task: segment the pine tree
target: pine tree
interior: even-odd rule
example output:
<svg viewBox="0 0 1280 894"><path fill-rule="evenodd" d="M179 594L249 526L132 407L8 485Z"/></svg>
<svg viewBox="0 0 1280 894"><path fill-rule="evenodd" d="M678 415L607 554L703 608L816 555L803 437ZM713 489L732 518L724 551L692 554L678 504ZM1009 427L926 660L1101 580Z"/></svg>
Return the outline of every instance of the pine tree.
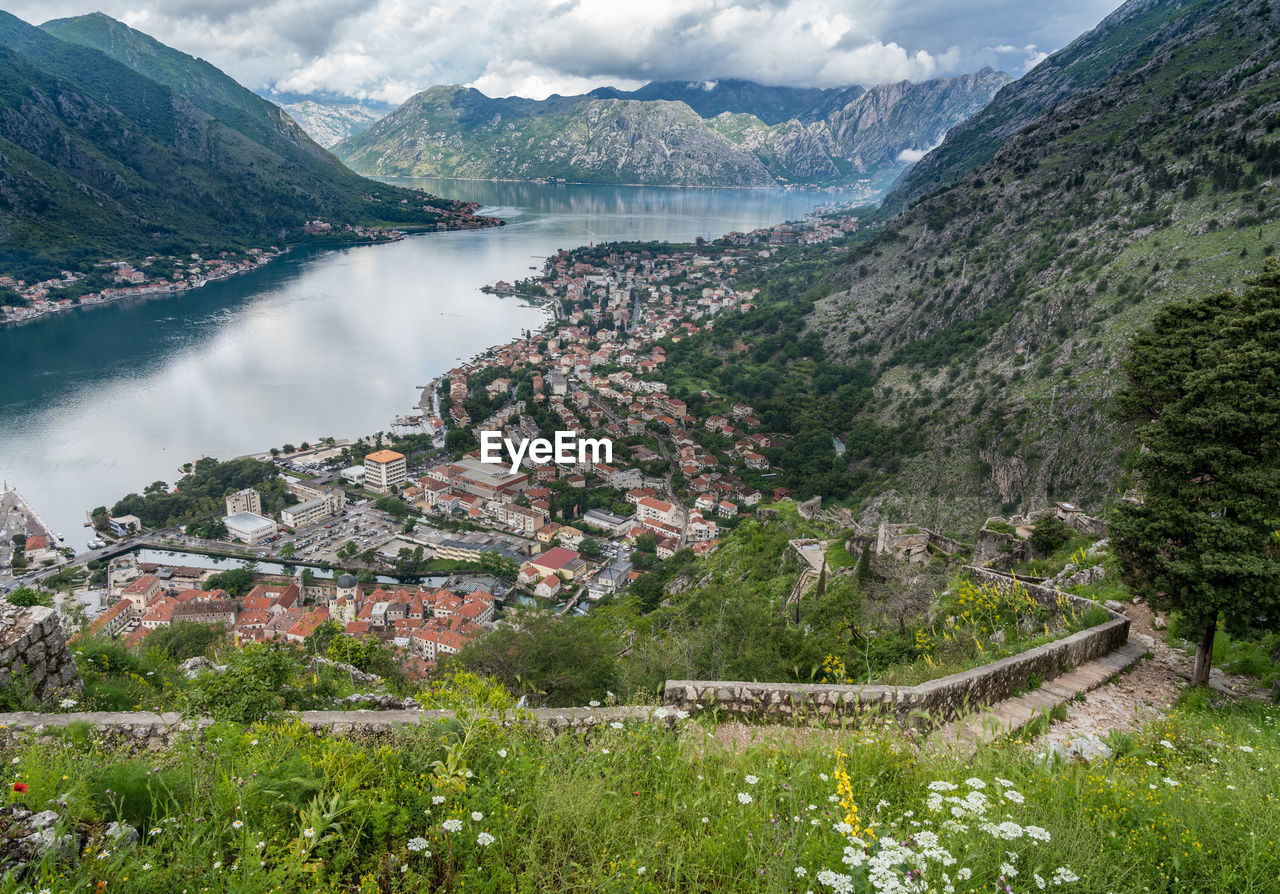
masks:
<svg viewBox="0 0 1280 894"><path fill-rule="evenodd" d="M1192 685L1208 683L1214 637L1220 622L1233 634L1280 627L1280 265L1272 258L1259 278L1249 281L1243 295L1225 293L1164 306L1153 318L1149 329L1135 336L1124 369L1127 381L1116 394L1119 417L1131 425L1143 498L1142 505L1122 504L1111 525L1111 540L1126 582L1134 592L1146 594L1153 608L1176 611L1200 632Z"/></svg>

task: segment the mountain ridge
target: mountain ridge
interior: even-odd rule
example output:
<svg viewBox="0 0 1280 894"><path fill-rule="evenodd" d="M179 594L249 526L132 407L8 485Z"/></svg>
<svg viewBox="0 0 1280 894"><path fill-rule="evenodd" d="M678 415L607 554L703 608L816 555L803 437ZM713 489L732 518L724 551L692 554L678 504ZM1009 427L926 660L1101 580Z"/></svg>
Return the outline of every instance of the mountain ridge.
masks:
<svg viewBox="0 0 1280 894"><path fill-rule="evenodd" d="M657 82L630 93L604 87L580 96L553 95L543 100L489 97L474 88L439 85L417 94L370 128L335 145L333 151L355 170L378 175L443 176L496 179L562 178L570 181L700 186L771 186L788 183L829 185L866 179L876 189L886 188L909 163L902 153L929 149L954 124L981 108L1009 77L985 68L971 75L863 89L768 88L742 81L725 81L708 90L679 82ZM798 104L819 101L805 114L768 122L795 111Z"/></svg>
<svg viewBox="0 0 1280 894"><path fill-rule="evenodd" d="M0 271L28 280L56 276L62 270L86 270L104 258L183 253L201 245L233 250L299 239L305 220L325 217L337 224L431 225L472 214L464 203L432 199L422 192L385 186L357 176L315 143L286 114L215 69L100 14L51 22L42 30L4 12L0 16L0 62L5 74L0 92L0 157Z"/></svg>

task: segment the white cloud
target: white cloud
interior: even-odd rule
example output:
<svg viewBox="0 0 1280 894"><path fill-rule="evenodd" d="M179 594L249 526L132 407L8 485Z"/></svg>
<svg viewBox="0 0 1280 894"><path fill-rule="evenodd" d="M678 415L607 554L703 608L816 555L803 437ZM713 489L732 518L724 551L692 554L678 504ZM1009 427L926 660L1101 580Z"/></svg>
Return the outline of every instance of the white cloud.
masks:
<svg viewBox="0 0 1280 894"><path fill-rule="evenodd" d="M922 159L931 150L925 149L904 149L898 154L897 159L900 162L915 163Z"/></svg>
<svg viewBox="0 0 1280 894"><path fill-rule="evenodd" d="M87 13L95 7L189 53L205 58L253 89L330 93L395 102L434 84L470 84L492 95L524 95L540 98L552 92L579 93L604 83L630 89L655 78L699 82L735 76L770 84L825 87L924 79L975 70L1023 47L1027 67L1044 58L1036 45L1061 46L1095 23L1116 0L1086 0L1048 15L1018 0L972 0L958 8L925 0L648 0L636 4L607 0L11 0L10 10L29 21Z"/></svg>

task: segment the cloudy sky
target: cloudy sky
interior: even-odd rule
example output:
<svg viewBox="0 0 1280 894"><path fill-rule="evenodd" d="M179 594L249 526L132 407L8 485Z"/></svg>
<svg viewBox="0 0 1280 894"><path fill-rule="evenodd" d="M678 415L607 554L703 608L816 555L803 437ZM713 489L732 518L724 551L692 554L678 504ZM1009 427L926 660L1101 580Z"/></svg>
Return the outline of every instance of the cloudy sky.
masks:
<svg viewBox="0 0 1280 894"><path fill-rule="evenodd" d="M1024 0L545 0L10 0L5 8L32 23L99 10L220 67L252 89L300 93L324 93L396 103L433 84L469 84L493 96L518 95L541 98L553 92L578 93L606 83L630 89L655 78L701 81L734 76L771 84L825 87L926 79L972 71L988 64L1017 76L1100 21L1121 0L1079 0L1064 4L1029 3Z"/></svg>

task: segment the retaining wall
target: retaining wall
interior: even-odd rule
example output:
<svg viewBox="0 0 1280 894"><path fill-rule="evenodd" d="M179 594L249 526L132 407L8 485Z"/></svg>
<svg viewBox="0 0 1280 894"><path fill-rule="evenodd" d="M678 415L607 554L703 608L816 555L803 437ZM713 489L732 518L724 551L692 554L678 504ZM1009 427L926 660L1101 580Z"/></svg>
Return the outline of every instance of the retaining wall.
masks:
<svg viewBox="0 0 1280 894"><path fill-rule="evenodd" d="M987 569L965 566L972 578L1003 587L1020 586L1041 603L1057 608L1060 598L1079 611L1100 607L1111 616L1108 621L1058 640L980 667L910 687L677 680L666 682L664 702L669 706L687 711L713 707L730 714L757 720L789 720L802 717L828 722L872 712L892 714L901 723L923 728L957 718L964 711L993 704L1024 690L1033 675L1046 681L1111 652L1127 642L1130 619L1086 599L1035 585L1022 583Z"/></svg>

